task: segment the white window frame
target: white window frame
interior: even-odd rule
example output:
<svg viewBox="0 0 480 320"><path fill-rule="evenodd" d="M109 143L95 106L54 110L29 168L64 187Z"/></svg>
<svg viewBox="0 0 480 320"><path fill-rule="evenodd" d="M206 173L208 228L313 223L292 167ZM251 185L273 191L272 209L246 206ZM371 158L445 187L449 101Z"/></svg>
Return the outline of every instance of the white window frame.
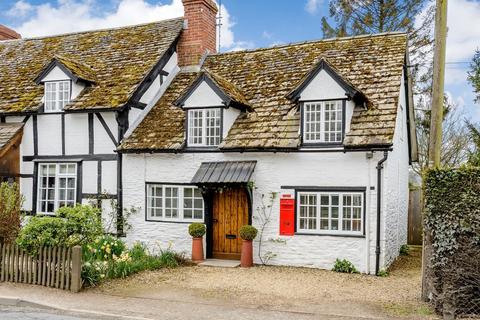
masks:
<svg viewBox="0 0 480 320"><path fill-rule="evenodd" d="M218 146L221 142L223 138L222 127L223 116L222 115L222 108L203 108L201 109L196 108L192 109L188 109L188 146L195 147L214 147ZM218 126L210 126L208 119L218 119ZM210 135L211 130L216 130L217 128L219 132L219 135ZM218 113L218 117L211 117L210 112ZM218 140L218 143L210 143L208 139ZM197 129L202 131L200 135L195 134ZM201 119L201 123L199 126L198 122L195 122L196 119ZM193 115L201 115L201 117L199 118Z"/></svg>
<svg viewBox="0 0 480 320"><path fill-rule="evenodd" d="M354 191L344 191L340 192L330 191L297 191L296 208L296 232L304 234L318 234L349 235L364 236L365 197L364 192ZM321 196L329 196L330 200L332 195L338 196L339 201L338 206L338 230L331 230L332 212L331 199L328 206L329 210L328 221L329 229L325 230L320 228L322 218L321 217ZM316 202L312 207L316 207L316 218L315 216L316 225L316 229L301 229L300 219L302 218L300 212L302 206L301 199L302 196L312 196L316 196ZM350 229L352 226L352 221L355 220L360 222L360 231L343 230L343 221L350 221ZM360 206L354 206L353 203L349 206L344 202L344 196L354 196L359 195L361 200ZM360 208L360 219L353 219L353 209L351 209L349 220L343 217L344 210L348 207L351 208Z"/></svg>
<svg viewBox="0 0 480 320"><path fill-rule="evenodd" d="M67 162L65 163L40 163L38 170L37 212L44 214L52 215L61 207L62 203L65 203L66 199L60 199L60 190L63 188L60 188L60 179L74 179L74 192L73 205L77 204L78 180L78 167L77 163ZM42 178L51 176L48 173L45 177L42 173L42 166L55 166L55 184L53 188L54 192L54 196L52 200L48 198L48 187L46 188L42 187ZM42 202L49 202L54 201L54 208L53 212L45 211L42 210ZM62 165L74 166L74 173L61 173L60 169ZM42 197L42 191L46 189L46 197L44 200ZM65 187L65 192L72 188Z"/></svg>
<svg viewBox="0 0 480 320"><path fill-rule="evenodd" d="M61 80L59 81L46 81L44 84L44 112L59 112L63 110L64 106L70 102L71 98L71 80ZM66 86L66 90L60 90L61 85Z"/></svg>
<svg viewBox="0 0 480 320"><path fill-rule="evenodd" d="M199 190L199 188L193 185L186 185L147 183L146 192L146 220L149 221L174 222L204 222L205 214L205 204L202 197L202 218L194 218L194 213L192 218L185 218L185 189L194 189ZM165 191L169 188L177 188L177 217L166 217L166 202ZM151 198L160 198L153 195L152 190L159 187L162 191L161 196L161 206L152 206ZM192 197L187 198L192 199L193 211L195 211L194 199L200 199L199 197L195 197L192 192ZM151 210L160 210L161 215L152 214L157 212ZM172 209L171 205L168 209Z"/></svg>
<svg viewBox="0 0 480 320"><path fill-rule="evenodd" d="M303 102L302 106L303 110L302 114L303 140L304 144L341 144L344 138L345 124L344 117L345 119L344 100L327 100L323 101L319 101ZM326 120L326 115L327 113L326 106L333 103L337 110L333 111L329 110L328 113L340 112L340 118L336 117L336 119L332 121L332 119ZM325 139L325 134L334 134L335 140ZM310 119L315 113L319 113L320 119ZM306 110L311 107L315 107L320 110L316 112ZM340 131L336 128L332 130L332 125L335 126L340 123ZM312 138L308 135L316 135L320 136L317 138ZM336 139L336 134L340 134L340 140ZM327 121L329 125L329 127L327 131ZM316 130L311 130L314 126Z"/></svg>

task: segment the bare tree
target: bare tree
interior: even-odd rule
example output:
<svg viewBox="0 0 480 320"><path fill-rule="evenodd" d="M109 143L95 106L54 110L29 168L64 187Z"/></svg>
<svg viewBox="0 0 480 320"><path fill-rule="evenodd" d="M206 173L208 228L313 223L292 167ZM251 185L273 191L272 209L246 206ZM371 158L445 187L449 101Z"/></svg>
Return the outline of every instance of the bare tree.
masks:
<svg viewBox="0 0 480 320"><path fill-rule="evenodd" d="M466 124L465 117L461 110L445 98L444 110L443 131L441 151L441 166L456 167L467 161L471 153L471 141L468 128ZM416 104L416 122L418 143L419 161L412 165L412 170L420 175L428 166L430 123L431 107L428 94L420 97Z"/></svg>

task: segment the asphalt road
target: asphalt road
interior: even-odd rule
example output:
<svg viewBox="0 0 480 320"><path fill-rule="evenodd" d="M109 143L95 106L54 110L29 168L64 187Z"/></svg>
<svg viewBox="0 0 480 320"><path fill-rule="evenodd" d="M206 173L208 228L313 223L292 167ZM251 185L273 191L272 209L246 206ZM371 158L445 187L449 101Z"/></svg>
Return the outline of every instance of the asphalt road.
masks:
<svg viewBox="0 0 480 320"><path fill-rule="evenodd" d="M8 306L0 305L0 319L5 320L87 320L100 319L97 317L93 318L91 317L87 317L76 314L71 314L67 312L59 311L52 309L42 309L27 307L12 306Z"/></svg>

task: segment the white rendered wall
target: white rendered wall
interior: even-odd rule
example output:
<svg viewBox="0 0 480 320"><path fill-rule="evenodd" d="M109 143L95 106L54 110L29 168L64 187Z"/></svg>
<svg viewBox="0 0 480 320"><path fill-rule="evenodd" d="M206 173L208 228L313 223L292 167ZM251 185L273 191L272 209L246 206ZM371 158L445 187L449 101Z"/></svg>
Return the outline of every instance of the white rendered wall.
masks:
<svg viewBox="0 0 480 320"><path fill-rule="evenodd" d="M151 84L147 90L142 96L139 101L146 104L150 103L155 96L158 91L159 91L161 84L160 77L162 76L158 75Z"/></svg>
<svg viewBox="0 0 480 320"><path fill-rule="evenodd" d="M228 108L223 110L223 137L227 137L228 132L239 115L240 115L241 111L235 108Z"/></svg>
<svg viewBox="0 0 480 320"><path fill-rule="evenodd" d="M61 114L48 114L46 115L41 115L37 116L38 143L38 153L42 155L62 155L62 139Z"/></svg>
<svg viewBox="0 0 480 320"><path fill-rule="evenodd" d="M115 152L116 148L114 143L101 123L97 116L94 116L94 154L110 154ZM105 112L101 113L102 117L113 135L116 141L118 138L118 126L116 121L114 112Z"/></svg>
<svg viewBox="0 0 480 320"><path fill-rule="evenodd" d="M129 217L132 228L127 235L127 242L141 241L146 243L152 248L156 247L158 242L165 246L171 241L175 250L190 253L191 240L187 233L188 224L157 222L145 222L145 181L156 182L189 183L202 161L211 161L254 160L258 161L252 180L255 184L253 211L254 216L253 225L257 223L255 216L259 214L254 210L261 204L261 195L273 192L293 194L293 190L283 190L281 186L291 185L295 186L366 187L366 236L358 238L337 236L297 235L291 237L279 236L279 198L273 204L273 220L267 227L264 239L279 238L286 240L286 244L279 244L266 240L262 250L274 252L278 255L269 262L275 265L285 265L315 267L330 269L336 258L347 258L362 272L374 272L375 250L374 245L369 252L366 248L375 236L376 199L375 192L376 174L375 166L383 154L377 153L369 160L364 152L354 153L299 153L242 153L203 153L135 155L136 154L124 154L124 208L135 207L140 209L136 215ZM256 254L257 246L255 246L255 261L259 262Z"/></svg>
<svg viewBox="0 0 480 320"><path fill-rule="evenodd" d="M66 155L89 154L89 144L88 121L88 114L78 114L65 114L65 151Z"/></svg>
<svg viewBox="0 0 480 320"><path fill-rule="evenodd" d="M408 149L408 141L406 125L406 104L405 89L402 75L402 83L395 127L394 141L394 146L385 165L383 182L384 181L385 187L383 209L384 210L382 227L383 231L382 238L383 265L386 266L390 265L398 255L401 245L407 244L408 220L408 202L409 198L408 179L409 156Z"/></svg>
<svg viewBox="0 0 480 320"><path fill-rule="evenodd" d="M337 98L342 99L346 99L345 91L325 70L321 70L312 80L307 87L303 89L300 96L300 100L319 100Z"/></svg>
<svg viewBox="0 0 480 320"><path fill-rule="evenodd" d="M188 108L211 107L222 106L224 105L223 101L205 81L202 81L195 91L193 91L189 97L185 102L183 107Z"/></svg>
<svg viewBox="0 0 480 320"><path fill-rule="evenodd" d="M116 194L117 192L117 162L115 161L103 161L102 164L102 179L101 192L104 192L108 194Z"/></svg>

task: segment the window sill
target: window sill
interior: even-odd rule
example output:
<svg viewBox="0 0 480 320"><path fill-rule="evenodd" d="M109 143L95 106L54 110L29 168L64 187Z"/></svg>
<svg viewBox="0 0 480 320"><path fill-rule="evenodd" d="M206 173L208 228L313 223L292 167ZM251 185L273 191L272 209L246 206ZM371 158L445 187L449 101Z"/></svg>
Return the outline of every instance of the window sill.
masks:
<svg viewBox="0 0 480 320"><path fill-rule="evenodd" d="M325 236L338 237L357 238L365 238L365 235L363 234L356 234L336 233L317 233L299 232L295 232L294 235L311 236Z"/></svg>
<svg viewBox="0 0 480 320"><path fill-rule="evenodd" d="M301 144L300 149L304 148L305 149L316 149L314 148L322 149L329 148L344 149L343 141L338 143L303 143Z"/></svg>
<svg viewBox="0 0 480 320"><path fill-rule="evenodd" d="M204 221L202 220L188 221L170 220L161 220L151 219L148 218L144 221L151 222L167 223L178 224L185 224L200 223L204 223Z"/></svg>

